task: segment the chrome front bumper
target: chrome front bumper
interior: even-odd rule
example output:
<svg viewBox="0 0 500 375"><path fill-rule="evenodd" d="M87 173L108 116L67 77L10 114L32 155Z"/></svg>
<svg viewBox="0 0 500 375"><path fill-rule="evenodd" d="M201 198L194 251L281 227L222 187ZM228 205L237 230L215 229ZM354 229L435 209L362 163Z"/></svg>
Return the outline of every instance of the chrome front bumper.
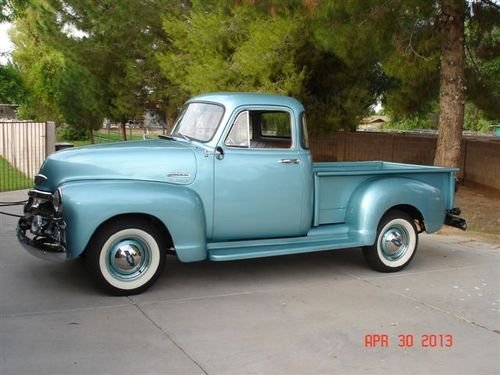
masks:
<svg viewBox="0 0 500 375"><path fill-rule="evenodd" d="M33 194L35 193L29 192L30 198L24 209L25 216L19 219L16 230L18 239L21 244L30 254L43 259L54 261L64 261L67 255L65 246L66 240L65 232L66 224L62 217L58 217L51 208L51 204L45 200L34 203Z"/></svg>

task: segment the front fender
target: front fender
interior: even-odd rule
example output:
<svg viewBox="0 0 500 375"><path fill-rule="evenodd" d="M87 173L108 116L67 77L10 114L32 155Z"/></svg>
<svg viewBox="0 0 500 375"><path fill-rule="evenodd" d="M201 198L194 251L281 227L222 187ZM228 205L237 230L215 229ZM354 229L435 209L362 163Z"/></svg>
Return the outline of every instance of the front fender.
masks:
<svg viewBox="0 0 500 375"><path fill-rule="evenodd" d="M368 180L359 186L350 199L347 210L346 222L351 229L351 233L358 237L366 245L372 245L375 241L378 224L383 215L391 208L400 205L408 205L417 209L423 216L427 233L435 232L443 226L446 210L446 204L443 192L433 186L417 180L399 177L383 177Z"/></svg>
<svg viewBox="0 0 500 375"><path fill-rule="evenodd" d="M63 197L63 216L66 222L66 236L68 257L73 258L81 255L93 234L100 224L118 215L127 214L144 214L153 216L161 221L168 229L173 240L179 260L186 262L206 259L206 226L204 208L201 200L197 194L187 187L158 182L131 180L111 180L102 181L87 181L69 182L61 186Z"/></svg>

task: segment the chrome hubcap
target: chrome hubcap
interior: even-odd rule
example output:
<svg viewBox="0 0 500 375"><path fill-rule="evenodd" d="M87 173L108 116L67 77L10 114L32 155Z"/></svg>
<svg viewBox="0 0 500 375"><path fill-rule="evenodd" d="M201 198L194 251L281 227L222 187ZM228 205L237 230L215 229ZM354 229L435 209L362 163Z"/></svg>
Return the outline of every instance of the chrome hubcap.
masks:
<svg viewBox="0 0 500 375"><path fill-rule="evenodd" d="M118 241L111 246L108 256L108 267L110 272L118 279L130 281L140 277L143 272L149 267L150 251L146 243L139 239L124 239Z"/></svg>
<svg viewBox="0 0 500 375"><path fill-rule="evenodd" d="M408 250L409 246L409 236L408 232L405 227L398 225L394 225L387 229L383 235L381 239L380 245L382 252L383 256L387 259L393 261L398 259L405 255Z"/></svg>

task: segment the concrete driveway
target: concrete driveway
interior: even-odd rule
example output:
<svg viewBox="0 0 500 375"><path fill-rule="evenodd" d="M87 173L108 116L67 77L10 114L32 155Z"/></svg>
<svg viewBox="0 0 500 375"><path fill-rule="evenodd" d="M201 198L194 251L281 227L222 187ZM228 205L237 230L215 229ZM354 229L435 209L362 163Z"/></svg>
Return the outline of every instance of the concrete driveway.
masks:
<svg viewBox="0 0 500 375"><path fill-rule="evenodd" d="M498 374L500 370L500 283L499 266L500 244L489 244L464 236L422 235L418 254L407 270L394 274L381 274L368 269L358 249L235 262L183 264L169 256L164 274L153 288L141 295L132 297L109 297L93 287L80 260L59 264L45 262L25 253L14 238L15 218L0 216L0 374L178 374L238 374L253 373L276 374L373 374ZM387 346L366 347L366 339L369 334L387 335ZM398 335L412 335L413 347L399 347ZM24 193L0 193L0 201L23 199ZM422 338L429 346L422 348Z"/></svg>

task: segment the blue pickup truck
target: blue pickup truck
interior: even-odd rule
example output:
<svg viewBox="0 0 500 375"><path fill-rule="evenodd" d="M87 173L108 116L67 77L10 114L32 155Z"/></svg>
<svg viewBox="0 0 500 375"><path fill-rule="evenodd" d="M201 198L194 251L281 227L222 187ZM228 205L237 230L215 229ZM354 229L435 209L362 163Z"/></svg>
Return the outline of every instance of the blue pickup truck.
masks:
<svg viewBox="0 0 500 375"><path fill-rule="evenodd" d="M445 224L465 229L466 225L454 203L456 169L383 162L313 163L309 149L305 110L301 103L290 97L276 95L233 93L213 93L196 96L187 101L170 134L155 140L91 146L60 151L49 156L37 176L17 228L18 239L31 252L43 257L68 259L84 256L94 279L110 294L125 295L142 292L154 283L164 268L165 254L171 251L182 262L234 260L349 248L361 248L369 266L384 273L401 270L410 263L416 252L419 232L435 232Z"/></svg>

